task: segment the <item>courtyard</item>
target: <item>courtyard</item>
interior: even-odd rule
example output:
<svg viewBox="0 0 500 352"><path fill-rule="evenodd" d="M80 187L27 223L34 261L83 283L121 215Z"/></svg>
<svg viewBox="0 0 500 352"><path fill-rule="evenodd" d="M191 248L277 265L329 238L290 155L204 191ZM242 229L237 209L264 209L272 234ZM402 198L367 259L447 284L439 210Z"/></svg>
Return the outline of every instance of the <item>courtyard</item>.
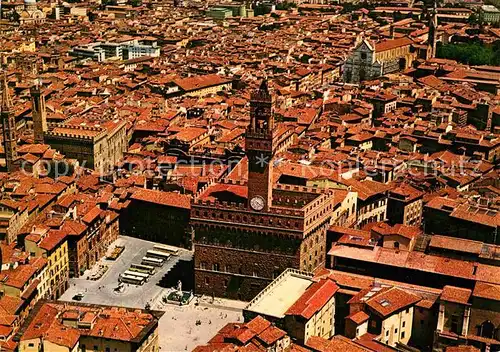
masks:
<svg viewBox="0 0 500 352"><path fill-rule="evenodd" d="M113 305L144 309L148 303L152 309L165 312L159 323L160 351L191 351L194 347L208 342L222 327L231 322L243 322L242 309L246 306L246 302L234 301L208 297L195 297L188 305L180 306L163 302L162 298L175 288L165 288L158 285L179 260L191 260L193 253L187 250L181 249L178 256L173 256L142 286L124 284L123 292L117 292L119 275L129 268L132 263L140 263L142 258L155 243L129 237L121 237L110 247L110 254L114 246L125 246L124 252L115 260L101 259L94 267L79 278L70 279L70 285L67 291L61 296L60 301L73 301L75 295L82 293L81 303ZM102 276L95 281L88 279L104 266L108 267ZM191 271L185 275L194 275Z"/></svg>
<svg viewBox="0 0 500 352"><path fill-rule="evenodd" d="M157 299L169 290L159 286L158 283L174 266L180 259L189 260L192 258L192 252L182 249L180 251L179 256L173 256L149 278L148 282L141 286L129 284L124 284L122 293L117 291L119 275L128 269L132 263L141 263L142 258L148 250L152 249L155 243L134 238L128 237L119 237L111 247L111 249L115 246L125 246L125 249L119 257L115 260L110 260L103 258L92 268L84 273L81 277L69 279L69 288L60 298L60 300L69 301L76 295L82 292L83 296L80 302L85 303L112 305L118 304L122 306L136 308L145 308L147 303L151 304ZM97 281L86 279L98 270L102 266L107 266L108 270Z"/></svg>
<svg viewBox="0 0 500 352"><path fill-rule="evenodd" d="M243 322L242 309L246 304L245 302L233 301L226 300L217 304L203 303L196 304L196 298L191 304L184 306L177 306L169 304L164 305L160 310L166 311L159 323L159 334L161 351L192 351L196 346L205 344L224 326L228 323L237 322Z"/></svg>

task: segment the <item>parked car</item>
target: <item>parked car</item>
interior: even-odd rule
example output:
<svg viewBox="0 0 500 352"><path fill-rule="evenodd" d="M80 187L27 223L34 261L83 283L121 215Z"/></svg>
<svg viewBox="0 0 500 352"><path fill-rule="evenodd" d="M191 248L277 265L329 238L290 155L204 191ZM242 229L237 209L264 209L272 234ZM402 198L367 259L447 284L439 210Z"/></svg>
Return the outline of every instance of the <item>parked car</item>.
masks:
<svg viewBox="0 0 500 352"><path fill-rule="evenodd" d="M85 296L84 293L80 292L78 293L72 297L72 299L77 301L81 301L84 297Z"/></svg>

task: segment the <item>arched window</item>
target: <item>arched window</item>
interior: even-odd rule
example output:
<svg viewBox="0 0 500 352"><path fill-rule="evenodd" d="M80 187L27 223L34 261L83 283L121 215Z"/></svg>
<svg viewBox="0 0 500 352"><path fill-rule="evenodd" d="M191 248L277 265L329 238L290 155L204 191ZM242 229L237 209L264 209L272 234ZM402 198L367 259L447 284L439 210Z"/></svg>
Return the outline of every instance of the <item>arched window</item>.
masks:
<svg viewBox="0 0 500 352"><path fill-rule="evenodd" d="M488 321L483 322L480 327L480 336L488 338L492 338L494 337L494 333L495 327L492 322L488 320Z"/></svg>

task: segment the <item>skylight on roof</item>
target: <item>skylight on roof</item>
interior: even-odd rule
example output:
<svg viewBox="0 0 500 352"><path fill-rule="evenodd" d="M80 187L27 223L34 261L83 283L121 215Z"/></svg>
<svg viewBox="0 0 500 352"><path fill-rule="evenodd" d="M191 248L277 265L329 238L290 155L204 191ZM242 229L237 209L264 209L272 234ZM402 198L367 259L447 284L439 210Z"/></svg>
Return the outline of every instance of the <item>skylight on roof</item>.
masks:
<svg viewBox="0 0 500 352"><path fill-rule="evenodd" d="M386 307L390 305L390 302L388 300L384 299L379 302L383 307Z"/></svg>

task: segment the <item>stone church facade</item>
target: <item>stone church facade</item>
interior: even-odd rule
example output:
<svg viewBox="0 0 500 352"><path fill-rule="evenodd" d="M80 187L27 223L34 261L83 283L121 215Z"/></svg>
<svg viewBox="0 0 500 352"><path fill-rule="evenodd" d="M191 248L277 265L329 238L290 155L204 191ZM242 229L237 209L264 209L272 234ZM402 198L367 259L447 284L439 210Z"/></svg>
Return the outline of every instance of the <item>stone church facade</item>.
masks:
<svg viewBox="0 0 500 352"><path fill-rule="evenodd" d="M365 80L371 80L386 74L404 70L410 67L413 61L414 56L411 45L413 43L411 39L407 38L400 38L387 40L374 44L370 43L367 39L362 40L354 50L344 64L343 73L343 80L347 83L358 83Z"/></svg>

